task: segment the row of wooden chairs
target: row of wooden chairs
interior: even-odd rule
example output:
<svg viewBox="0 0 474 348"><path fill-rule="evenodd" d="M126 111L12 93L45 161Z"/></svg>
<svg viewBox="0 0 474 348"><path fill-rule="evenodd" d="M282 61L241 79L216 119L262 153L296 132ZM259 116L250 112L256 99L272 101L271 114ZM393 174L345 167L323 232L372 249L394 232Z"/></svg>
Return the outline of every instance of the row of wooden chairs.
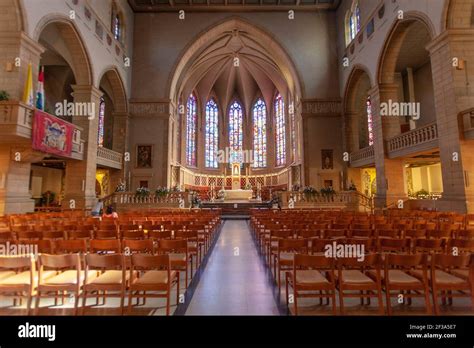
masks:
<svg viewBox="0 0 474 348"><path fill-rule="evenodd" d="M132 254L128 256L121 254L86 254L82 262L80 254L70 254L56 255L40 254L37 263L30 257L0 257L0 289L0 294L12 296L16 299L26 297L28 314L30 314L33 296L36 300L34 314L37 314L41 299L54 297L56 306L60 298L64 301L64 292L74 296L74 314L78 314L79 301L82 296L82 315L86 307L87 298L95 297L97 305L100 297L104 298L104 305L106 297L120 297L120 310L123 315L125 298L128 297L128 314L132 312L133 298L153 298L157 297L166 298L166 315L170 314L170 298L173 286L176 286L176 301L178 305L180 296L179 281L180 269L177 269L170 254Z"/></svg>
<svg viewBox="0 0 474 348"><path fill-rule="evenodd" d="M474 297L473 293L474 283L472 275L474 271L474 261L471 254L462 254L458 256L441 254L431 255L431 261L428 261L428 255L424 254L405 255L401 254L386 254L383 259L381 254L366 254L363 261L353 258L329 258L323 255L294 254L293 258L284 270L286 279L286 302L290 305L290 287L293 291L292 298L294 314L298 316L298 299L304 297L313 297L320 298L320 305L324 297L332 301L333 314L337 315L336 294L339 298L339 309L341 314L345 313L344 299L350 297L360 298L362 306L366 300L369 305L371 298L377 298L379 314L385 314L385 307L388 315L392 315L392 298L396 297L399 302L411 304L411 299L415 297L424 298L426 314L432 314L432 305L429 298L431 292L435 314L440 315L439 298L441 292L442 300L445 304L447 297L451 305L453 297L470 297L474 307ZM454 269L463 269L470 267L471 277L456 273ZM383 293L385 293L385 306L383 302Z"/></svg>

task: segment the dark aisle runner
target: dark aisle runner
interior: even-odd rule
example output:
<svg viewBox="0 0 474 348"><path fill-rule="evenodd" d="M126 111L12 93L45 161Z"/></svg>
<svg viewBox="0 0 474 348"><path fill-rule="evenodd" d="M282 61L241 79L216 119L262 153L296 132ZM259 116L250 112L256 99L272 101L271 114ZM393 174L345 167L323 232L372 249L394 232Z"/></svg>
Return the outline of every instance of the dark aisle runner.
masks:
<svg viewBox="0 0 474 348"><path fill-rule="evenodd" d="M195 291L191 301L186 311L186 315L279 315L279 311L273 296L273 288L269 282L265 268L259 256L246 221L242 220L227 220L224 225Z"/></svg>

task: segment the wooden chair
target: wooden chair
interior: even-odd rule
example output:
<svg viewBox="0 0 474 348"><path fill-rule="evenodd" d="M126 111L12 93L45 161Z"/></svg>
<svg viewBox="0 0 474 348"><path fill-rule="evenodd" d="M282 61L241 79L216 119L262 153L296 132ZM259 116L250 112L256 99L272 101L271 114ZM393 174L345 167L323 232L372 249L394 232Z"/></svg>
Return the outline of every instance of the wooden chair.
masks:
<svg viewBox="0 0 474 348"><path fill-rule="evenodd" d="M145 239L145 232L142 230L121 230L120 235L121 233L121 238L124 240L136 240Z"/></svg>
<svg viewBox="0 0 474 348"><path fill-rule="evenodd" d="M100 255L96 254L89 254L85 256L86 265L84 282L82 296L82 314L84 314L87 298L92 297L91 295L97 298L101 292L105 302L105 298L110 297L116 297L120 298L120 307L121 313L123 316L124 306L125 292L129 275L126 271L126 268L123 255L119 254Z"/></svg>
<svg viewBox="0 0 474 348"><path fill-rule="evenodd" d="M443 239L418 239L415 243L413 248L413 252L415 253L419 252L436 253L441 253L445 251L445 240Z"/></svg>
<svg viewBox="0 0 474 348"><path fill-rule="evenodd" d="M83 239L88 240L92 239L92 231L87 229L79 229L75 230L70 230L66 232L66 235L67 239Z"/></svg>
<svg viewBox="0 0 474 348"><path fill-rule="evenodd" d="M432 255L431 260L431 285L435 315L440 315L438 296L438 292L448 292L448 297L451 305L453 297L471 297L471 304L474 310L474 281L468 278L458 277L453 270L460 270L465 269L469 266L474 269L474 262L471 263L472 254L465 253L458 256L439 254Z"/></svg>
<svg viewBox="0 0 474 348"><path fill-rule="evenodd" d="M379 314L384 314L381 279L381 258L380 254L366 254L363 260L353 257L337 258L337 286L339 291L340 311L344 316L344 298L351 297L356 297L361 299L361 303L363 306L365 297L370 305L370 298L375 297L378 301Z"/></svg>
<svg viewBox="0 0 474 348"><path fill-rule="evenodd" d="M36 285L35 272L35 263L32 257L2 257L0 259L0 294L3 296L13 296L14 300L13 305L15 306L17 297L21 298L26 297L27 305L27 315L30 315L31 306L33 291Z"/></svg>
<svg viewBox="0 0 474 348"><path fill-rule="evenodd" d="M199 237L198 231L186 230L188 231L176 231L175 236L176 239L185 239L188 243L188 252L191 259L191 275L193 271L193 259L195 259L196 265L196 270L201 261L202 254L202 250L204 245L203 241Z"/></svg>
<svg viewBox="0 0 474 348"><path fill-rule="evenodd" d="M296 253L303 254L308 254L308 250L309 244L307 239L302 239L286 238L284 239L279 239L278 244L277 251L272 256L274 260L273 264L274 266L274 273L277 278L278 284L278 288L280 291L281 283L281 272L284 271L293 269L293 258Z"/></svg>
<svg viewBox="0 0 474 348"><path fill-rule="evenodd" d="M429 288L428 275L427 258L427 254L386 254L382 283L386 294L387 310L388 315L392 314L391 297L397 297L401 294L408 299L415 297L421 297L425 299L425 303L427 314L432 313L429 295ZM421 270L421 277L415 277L416 273L413 272L417 270Z"/></svg>
<svg viewBox="0 0 474 348"><path fill-rule="evenodd" d="M189 256L188 248L188 244L186 240L175 240L161 239L158 243L157 253L162 254L168 254L170 257L171 269L179 272L184 270L185 274L185 287L188 288L188 266L191 262L191 268L192 266L192 260ZM191 279L193 275L191 272Z"/></svg>
<svg viewBox="0 0 474 348"><path fill-rule="evenodd" d="M40 299L46 297L51 297L51 293L55 299L55 304L57 304L57 300L60 296L64 300L64 292L72 293L75 297L74 308L74 314L77 316L80 291L84 278L84 274L81 270L80 254L49 255L45 254L41 254L38 258L38 283L35 308L35 314L37 314L39 309ZM43 277L43 273L47 270L53 270L57 272L57 274L47 278Z"/></svg>
<svg viewBox="0 0 474 348"><path fill-rule="evenodd" d="M158 255L133 254L131 257L130 280L129 290L128 313L131 314L132 308L132 298L166 298L166 315L170 315L170 296L172 287L175 283L177 287L177 303L179 300L179 272L172 270L170 255L166 254ZM150 291L158 292L160 293L149 293Z"/></svg>
<svg viewBox="0 0 474 348"><path fill-rule="evenodd" d="M320 305L323 298L332 299L333 314L337 316L336 299L336 289L334 269L334 258L328 258L323 255L316 255L294 254L293 271L286 271L286 296L287 306L289 306L289 286L293 289L294 314L298 316L298 297L313 297L320 298ZM315 291L319 291L316 295Z"/></svg>

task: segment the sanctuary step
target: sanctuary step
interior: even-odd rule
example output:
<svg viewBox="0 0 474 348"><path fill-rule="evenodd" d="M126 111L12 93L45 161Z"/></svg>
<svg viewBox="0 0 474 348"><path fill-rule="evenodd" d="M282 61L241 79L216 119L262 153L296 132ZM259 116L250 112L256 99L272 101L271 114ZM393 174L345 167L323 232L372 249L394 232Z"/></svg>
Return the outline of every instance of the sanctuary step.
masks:
<svg viewBox="0 0 474 348"><path fill-rule="evenodd" d="M221 218L226 219L248 219L250 216L250 210L257 208L271 208L271 204L268 202L259 202L237 201L233 201L231 202L202 202L202 208L218 208L222 209L222 213Z"/></svg>

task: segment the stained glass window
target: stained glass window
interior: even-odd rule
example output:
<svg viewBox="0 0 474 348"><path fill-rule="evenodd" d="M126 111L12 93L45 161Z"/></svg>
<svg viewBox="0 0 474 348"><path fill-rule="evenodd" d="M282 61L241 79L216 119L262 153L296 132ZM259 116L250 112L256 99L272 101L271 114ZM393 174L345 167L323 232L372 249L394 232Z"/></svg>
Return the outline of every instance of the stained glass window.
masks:
<svg viewBox="0 0 474 348"><path fill-rule="evenodd" d="M265 103L262 99L258 99L254 106L253 111L253 119L254 147L253 166L257 168L266 167L267 146L266 131L267 126L266 121L267 116Z"/></svg>
<svg viewBox="0 0 474 348"><path fill-rule="evenodd" d="M230 163L242 161L243 139L243 115L242 106L235 100L231 105L229 111L229 137L230 159Z"/></svg>
<svg viewBox="0 0 474 348"><path fill-rule="evenodd" d="M187 103L186 126L186 159L187 165L196 166L196 138L197 116L197 104L196 97L192 93L188 99Z"/></svg>
<svg viewBox="0 0 474 348"><path fill-rule="evenodd" d="M216 103L214 99L210 99L206 105L205 130L205 166L208 168L218 168L217 156L218 148L218 108Z"/></svg>
<svg viewBox="0 0 474 348"><path fill-rule="evenodd" d="M349 27L348 28L349 35L347 44L349 44L356 36L359 32L361 28L360 12L360 8L358 2L356 2L353 6L350 13L348 15L348 23L345 24Z"/></svg>
<svg viewBox="0 0 474 348"><path fill-rule="evenodd" d="M370 96L368 96L366 101L367 109L367 118L368 130L368 134L369 146L373 145L374 143L373 123L373 117L371 107L371 101Z"/></svg>
<svg viewBox="0 0 474 348"><path fill-rule="evenodd" d="M279 166L286 164L286 138L284 102L280 94L278 94L275 99L275 104L274 102L275 110L275 127L276 133L275 131L276 139L276 165Z"/></svg>
<svg viewBox="0 0 474 348"><path fill-rule="evenodd" d="M121 25L120 18L119 14L116 14L113 19L113 31L114 37L116 40L120 40L121 36Z"/></svg>
<svg viewBox="0 0 474 348"><path fill-rule="evenodd" d="M105 100L102 96L100 99L99 108L99 113L98 124L99 122L98 129L98 147L102 147L104 143L104 138L105 118Z"/></svg>

